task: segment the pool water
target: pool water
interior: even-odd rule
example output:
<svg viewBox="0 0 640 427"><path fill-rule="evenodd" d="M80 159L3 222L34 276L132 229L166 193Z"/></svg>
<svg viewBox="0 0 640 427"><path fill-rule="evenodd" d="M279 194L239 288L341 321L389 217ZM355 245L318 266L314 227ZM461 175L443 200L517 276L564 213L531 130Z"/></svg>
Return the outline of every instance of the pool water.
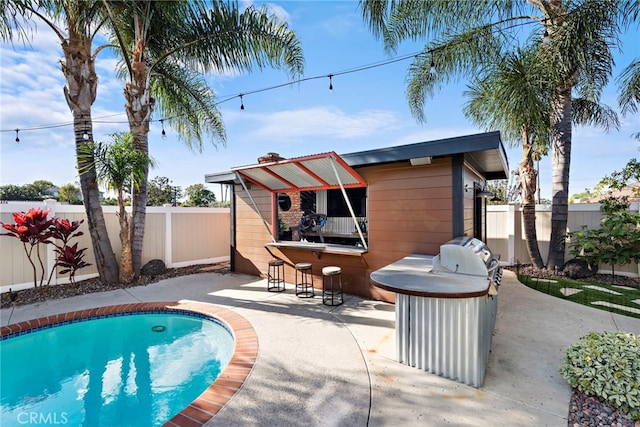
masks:
<svg viewBox="0 0 640 427"><path fill-rule="evenodd" d="M231 333L219 323L199 317L177 314L132 313L125 315L87 320L40 330L0 341L0 423L3 427L31 425L100 426L147 426L162 425L198 397L218 376L233 355L234 342Z"/></svg>

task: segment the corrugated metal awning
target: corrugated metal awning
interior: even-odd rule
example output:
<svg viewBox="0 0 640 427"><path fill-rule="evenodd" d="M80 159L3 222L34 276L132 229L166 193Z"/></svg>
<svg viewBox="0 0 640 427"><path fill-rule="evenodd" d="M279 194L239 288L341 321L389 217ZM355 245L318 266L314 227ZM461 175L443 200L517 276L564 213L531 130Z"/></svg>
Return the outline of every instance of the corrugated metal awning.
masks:
<svg viewBox="0 0 640 427"><path fill-rule="evenodd" d="M341 185L346 188L367 186L365 180L339 156L334 152L319 154L247 166L232 168L233 171L239 174L245 179L272 192L309 191L317 190L338 189Z"/></svg>

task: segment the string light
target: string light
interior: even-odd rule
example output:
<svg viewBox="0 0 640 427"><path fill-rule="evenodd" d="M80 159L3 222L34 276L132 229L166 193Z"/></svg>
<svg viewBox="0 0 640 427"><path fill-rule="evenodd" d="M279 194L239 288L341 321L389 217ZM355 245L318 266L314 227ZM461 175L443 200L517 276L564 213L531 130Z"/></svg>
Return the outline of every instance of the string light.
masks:
<svg viewBox="0 0 640 427"><path fill-rule="evenodd" d="M545 28L545 29L542 40L543 44L543 45L548 46L550 43L550 37L546 27Z"/></svg>
<svg viewBox="0 0 640 427"><path fill-rule="evenodd" d="M318 79L329 77L330 82L329 89L333 91L332 77L342 75L354 73L388 65L430 53L432 57L429 71L430 75L435 76L437 72L433 58L433 53L440 48L433 48L401 56L395 58L353 68L335 73L297 79L297 80L271 86L227 97L215 103L215 105L219 105L236 98L240 98L240 109L244 110L243 96L249 94L254 94L277 89L283 87ZM67 122L48 125L43 125L20 129L15 129L16 135L16 143L20 142L18 134L19 130L27 131L43 130L74 125L72 123ZM118 124L128 123L128 121L110 121L98 119L93 119L93 123ZM544 45L550 43L550 38L547 30L545 29L543 40ZM512 25L506 29L531 24L531 22L525 22ZM163 121L170 118L159 119L163 127L162 134L163 140L166 136L166 131L164 130ZM117 113L102 117L105 118L122 115L126 113ZM83 135L83 139L88 140L89 136L85 129ZM4 129L0 129L0 132L9 132L14 130ZM149 124L154 120L148 120Z"/></svg>
<svg viewBox="0 0 640 427"><path fill-rule="evenodd" d="M164 119L159 119L159 123L160 122L162 127L161 136L163 140L167 138L166 132L164 126Z"/></svg>
<svg viewBox="0 0 640 427"><path fill-rule="evenodd" d="M89 140L89 136L87 132L87 122L85 119L84 124L84 129L83 138L86 142L87 141Z"/></svg>

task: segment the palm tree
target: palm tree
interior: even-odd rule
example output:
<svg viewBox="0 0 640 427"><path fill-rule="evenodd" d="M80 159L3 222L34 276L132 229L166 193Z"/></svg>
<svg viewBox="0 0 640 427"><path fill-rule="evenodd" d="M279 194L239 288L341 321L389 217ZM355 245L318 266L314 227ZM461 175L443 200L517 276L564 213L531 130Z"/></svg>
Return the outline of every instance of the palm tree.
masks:
<svg viewBox="0 0 640 427"><path fill-rule="evenodd" d="M78 169L87 168L93 161L89 156L85 157L80 156L81 149L87 142L85 136L92 140L92 118L91 109L96 97L98 80L95 68L96 57L104 47L99 47L92 51L93 40L103 22L100 13L102 3L98 1L84 1L62 0L56 1L40 0L38 1L5 1L0 9L0 36L4 42L24 38L28 32L34 29L36 21L40 21L50 28L60 40L64 57L60 67L67 82L64 88L64 96L73 115L73 119L77 164ZM90 171L80 177L80 183L87 221L98 272L102 280L108 283L115 283L118 279L118 264L109 239L100 202L100 195L95 174Z"/></svg>
<svg viewBox="0 0 640 427"><path fill-rule="evenodd" d="M536 224L536 211L537 171L534 165L534 158L541 154L546 154L551 131L549 117L549 90L545 76L545 70L536 58L537 50L533 49L521 50L505 55L503 62L493 64L485 69L483 73L475 79L466 94L470 99L466 104L464 112L471 120L487 129L499 129L506 140L521 144L523 155L517 171L519 179L525 236L529 257L533 265L539 268L545 268L538 246Z"/></svg>
<svg viewBox="0 0 640 427"><path fill-rule="evenodd" d="M577 2L569 0L530 0L526 2L505 2L501 0L474 2L435 0L427 2L416 0L360 0L364 18L376 36L382 37L388 50L395 50L402 40L426 38L425 54L417 56L409 68L407 96L411 110L418 120L425 121L424 108L426 100L442 85L463 76L467 77L480 73L485 66L501 62L504 52L521 43L523 30L533 27L528 43L544 34L550 41L540 59L550 73L551 136L550 140L552 159L552 211L550 249L547 268L562 268L564 264L565 242L568 208L568 191L573 123L572 95L574 91L582 98L597 103L602 89L607 84L612 72L613 60L612 50L619 46L618 36L623 13L640 8L638 1L592 0ZM437 70L435 77L431 70L433 64Z"/></svg>
<svg viewBox="0 0 640 427"><path fill-rule="evenodd" d="M517 49L516 52L505 54L503 62L489 65L473 82L466 94L470 99L465 108L465 114L476 123L488 129L500 129L505 139L515 142L519 140L523 150L523 155L517 171L519 177L525 235L528 253L531 261L537 268L545 268L537 243L536 212L537 171L533 163L548 152L550 135L552 131L550 119L550 98L552 89L545 64L538 57L541 53L541 43L537 43L525 50ZM578 125L591 124L607 129L619 126L617 116L611 108L583 98L573 98L572 103L574 123Z"/></svg>
<svg viewBox="0 0 640 427"><path fill-rule="evenodd" d="M154 163L146 154L134 149L131 134L127 132L112 133L112 144L96 143L84 144L81 154L90 158L94 161L79 171L80 175L91 172L96 174L98 181L106 185L108 189L115 190L117 195L118 215L120 227L119 235L122 247L120 261L120 282L125 283L130 283L134 277L131 248L129 216L125 209L125 203L124 194L126 189L139 187L145 177L144 173Z"/></svg>
<svg viewBox="0 0 640 427"><path fill-rule="evenodd" d="M223 122L214 95L205 82L202 72L244 72L268 66L287 68L293 77L301 74L303 67L302 50L294 32L288 29L286 23L262 9L248 8L241 12L236 2L196 2L179 1L165 2L131 1L126 3L105 1L113 26L113 31L122 61L121 75L126 78L125 95L127 112L134 148L148 154L148 136L152 113L156 108L164 118L162 122L172 126L187 145L201 150L205 135L215 144L226 140ZM145 179L133 193L133 210L132 247L134 272L138 274L140 270L146 206L148 171L145 171Z"/></svg>

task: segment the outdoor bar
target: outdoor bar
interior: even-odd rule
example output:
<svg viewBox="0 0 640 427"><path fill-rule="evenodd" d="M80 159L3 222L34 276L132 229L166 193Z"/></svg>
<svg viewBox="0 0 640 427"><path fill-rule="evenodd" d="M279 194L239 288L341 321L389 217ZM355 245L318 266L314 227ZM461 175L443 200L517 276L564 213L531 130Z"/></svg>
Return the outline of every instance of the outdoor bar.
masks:
<svg viewBox="0 0 640 427"><path fill-rule="evenodd" d="M231 226L230 239L231 269L235 272L269 277L270 263L282 265L285 285L284 289L292 289L301 265L314 287L320 290L326 271L340 271L338 283L345 294L392 302L396 300L396 292L375 285L370 278L371 273L412 254L436 255L442 244L458 236L468 236L486 240L486 179L505 179L509 170L499 132L489 132L343 154L330 152L285 158L276 153L268 153L259 158L257 163L233 167L229 171L207 174L204 182L228 185L231 191Z"/></svg>

